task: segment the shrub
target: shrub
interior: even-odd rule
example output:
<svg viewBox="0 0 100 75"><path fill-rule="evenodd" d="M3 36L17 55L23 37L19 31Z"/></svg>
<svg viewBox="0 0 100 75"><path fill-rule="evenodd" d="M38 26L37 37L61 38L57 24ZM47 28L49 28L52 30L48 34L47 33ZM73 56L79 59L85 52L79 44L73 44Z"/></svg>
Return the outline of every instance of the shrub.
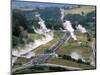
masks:
<svg viewBox="0 0 100 75"><path fill-rule="evenodd" d="M82 59L79 58L77 61L79 63L83 63Z"/></svg>

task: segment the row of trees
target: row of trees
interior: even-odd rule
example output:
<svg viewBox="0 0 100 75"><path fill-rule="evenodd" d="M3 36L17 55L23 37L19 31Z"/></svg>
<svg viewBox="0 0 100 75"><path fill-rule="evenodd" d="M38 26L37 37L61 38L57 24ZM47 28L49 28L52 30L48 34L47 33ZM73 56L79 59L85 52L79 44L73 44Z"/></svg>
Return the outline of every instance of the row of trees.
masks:
<svg viewBox="0 0 100 75"><path fill-rule="evenodd" d="M81 60L83 59L80 58L77 60L68 55L60 55L58 56L65 60L68 60L79 63L90 65L90 62L85 62Z"/></svg>

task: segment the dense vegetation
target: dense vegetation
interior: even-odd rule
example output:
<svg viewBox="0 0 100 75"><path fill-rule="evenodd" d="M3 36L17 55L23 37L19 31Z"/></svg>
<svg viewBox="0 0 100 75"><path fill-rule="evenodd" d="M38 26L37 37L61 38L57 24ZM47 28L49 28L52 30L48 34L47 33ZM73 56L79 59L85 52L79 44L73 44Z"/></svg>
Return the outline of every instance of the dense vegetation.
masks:
<svg viewBox="0 0 100 75"><path fill-rule="evenodd" d="M27 21L24 20L25 23L29 23L27 25L29 29L32 25L33 25L37 26L38 24L37 25L38 19L36 19L35 14L38 13L40 14L43 20L45 20L46 26L51 29L52 28L57 29L55 30L60 30L58 29L63 26L61 25L62 23L60 19L61 16L59 8L55 7L55 8L46 7L44 8L36 8L36 9L32 11L28 11L16 10L13 11L17 12L19 15L19 13L25 15L23 16L27 18ZM64 19L70 20L73 24L76 20L77 21L86 27L89 28L90 24L88 23L92 22L95 22L95 9L93 12L93 9L89 11L89 9L87 8L89 12L86 14L84 13L88 11L83 11L85 12L82 11L78 14L71 14L71 12L67 14L65 14L65 18ZM64 11L69 11L71 10L67 10L67 9ZM78 8L77 10L79 11ZM80 7L79 9L81 9ZM96 23L92 23L94 24Z"/></svg>
<svg viewBox="0 0 100 75"><path fill-rule="evenodd" d="M24 45L24 44L29 42L32 41L34 41L28 37L28 33L30 30L28 24L29 26L28 22L29 23L25 17L24 16L24 15L17 13L13 12L12 17L12 34L13 36L12 37L13 41L12 39L13 43L13 47L16 47L18 45Z"/></svg>
<svg viewBox="0 0 100 75"><path fill-rule="evenodd" d="M60 19L60 12L59 8L47 8L41 9L37 8L36 10L32 11L24 11L16 10L16 11L14 10L12 17L13 18L12 25L13 42L13 46L19 45L18 44L19 42L23 43L25 42L21 40L22 36L26 37L24 36L26 35L27 36L28 33L34 33L34 29L33 31L32 26L39 27L38 22L38 20L35 16L36 12L38 11L41 16L43 19L44 21L45 19L45 23L47 27L47 28L51 29L58 30L61 28L63 28L62 25L62 23ZM82 12L80 13L83 13L83 15L77 14L66 14L64 18L64 20L70 20L72 22L73 26L73 28L75 23L79 23L83 25L85 27L90 30L95 31L95 15L96 15L95 11L91 11L93 12L87 13L85 16L84 13ZM22 34L24 35L21 35Z"/></svg>

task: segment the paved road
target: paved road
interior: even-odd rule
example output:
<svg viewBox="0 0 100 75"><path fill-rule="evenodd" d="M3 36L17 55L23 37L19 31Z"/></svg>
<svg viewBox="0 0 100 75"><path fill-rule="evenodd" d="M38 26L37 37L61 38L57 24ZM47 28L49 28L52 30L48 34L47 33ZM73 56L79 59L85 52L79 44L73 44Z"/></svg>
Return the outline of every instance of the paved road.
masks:
<svg viewBox="0 0 100 75"><path fill-rule="evenodd" d="M44 63L46 64L41 64L38 66L46 66L55 67L59 67L64 68L70 70L81 70L82 68L73 67L60 65L54 64Z"/></svg>
<svg viewBox="0 0 100 75"><path fill-rule="evenodd" d="M64 44L64 42L69 40L71 36L67 33L65 33L63 37L55 44L49 48L44 51L43 55L36 56L36 57L32 59L28 62L25 64L23 64L23 66L13 69L12 72L16 71L17 70L29 67L36 65L42 64L46 63L46 62L58 48Z"/></svg>

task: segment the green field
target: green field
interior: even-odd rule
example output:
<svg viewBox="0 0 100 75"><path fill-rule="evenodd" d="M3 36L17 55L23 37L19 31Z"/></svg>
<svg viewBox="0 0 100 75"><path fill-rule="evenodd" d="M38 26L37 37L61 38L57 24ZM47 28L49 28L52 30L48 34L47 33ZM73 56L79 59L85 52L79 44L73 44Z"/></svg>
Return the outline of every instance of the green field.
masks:
<svg viewBox="0 0 100 75"><path fill-rule="evenodd" d="M77 39L79 40L75 41L72 39L71 38L68 42L64 41L66 42L58 49L57 49L56 53L59 55L69 55L73 52L81 53L79 54L87 61L91 60L90 59L91 54L92 56L92 51L90 47L88 46L87 35L85 34L79 33L75 33L77 37ZM60 65L74 67L85 69L91 69L95 67L92 66L87 64L79 63L69 60L60 58L50 58L47 62L47 63ZM53 45L55 44L63 37L64 33L57 31L55 31L54 34L54 39L46 44L44 45L42 45L38 47L34 50L32 51L35 51L36 54L42 54L45 50L49 48ZM27 63L30 59L23 58L19 58L17 62L15 63L22 63L20 64L14 65L14 68L21 66L21 64ZM40 38L44 37L38 34L29 34L30 36L33 40L38 39L42 39ZM78 42L82 42L82 45L78 44Z"/></svg>
<svg viewBox="0 0 100 75"><path fill-rule="evenodd" d="M45 45L41 45L41 46L35 49L35 52L38 54L42 54L44 51L45 50L52 46L54 44L58 41L60 40L64 33L62 33L54 32L54 39L46 44Z"/></svg>
<svg viewBox="0 0 100 75"><path fill-rule="evenodd" d="M77 52L81 54L84 59L88 61L90 58L91 53L92 55L92 51L89 47L87 43L87 35L86 34L76 33L77 37L78 40L76 41L71 40L71 39L67 42L66 42L58 49L57 49L56 53L59 55L69 55L73 52ZM70 66L82 68L86 68L90 67L91 69L91 66L89 65L84 64L80 63L82 64L79 63L68 60L67 60L56 58L52 59L52 57L49 61L48 59L48 63L59 64L59 65ZM49 48L56 43L58 42L56 41L58 41L63 37L64 33L57 31L55 31L54 34L54 39L46 44L44 45L42 45L36 48L35 51L36 54L42 54L45 50ZM28 34L30 35L32 39L38 39L42 38L41 35L35 34ZM27 59L23 58L21 58L16 62L20 62L23 63L27 62ZM78 42L82 42L82 45L78 44Z"/></svg>
<svg viewBox="0 0 100 75"><path fill-rule="evenodd" d="M43 5L47 5L45 3L41 6L36 6L36 5L31 7L31 6L21 7L23 6L15 7L13 8L13 12L12 19L13 17L12 34L12 48L15 48L11 50L21 50L23 51L18 51L20 54L20 55L17 60L15 58L15 61L12 67L12 72L13 70L13 69L17 69L13 74L13 75L26 73L34 73L49 72L68 71L70 70L65 68L69 67L80 68L80 70L93 69L97 68L96 67L95 62L95 53L96 35L96 6L84 5L80 5L70 6L70 4L69 4L66 6L61 4L60 6L53 4L56 6L50 6L47 4L49 6L44 7ZM65 41L65 33L69 38L69 34L71 36L68 29L66 32L61 32L61 29L67 29L64 25L68 26L66 22L67 20L71 22L72 27L75 31L74 32L76 36L77 40L75 40L71 37L69 40ZM45 33L50 34L49 32L54 32L54 36L52 40L45 44L40 45L42 41L38 42L38 44L37 45L37 40L45 40L42 38L46 38ZM80 33L79 31L81 28L78 31L78 25L80 24L86 28L87 33ZM35 33L35 29L31 27L35 27L38 32L38 28L41 29L42 34ZM53 66L49 65L43 66L37 64L46 64L53 64ZM33 56L29 58L23 57L25 56L32 55L32 53L30 53L33 52ZM45 53L51 53L51 55L47 55L41 56L43 54L47 54ZM13 52L12 57L16 57L14 54L14 53ZM37 48L33 49L35 46L39 46ZM61 11L60 9L61 8L65 11ZM27 52L30 51L29 49L31 49L31 51L32 52ZM17 54L17 51L14 52L16 52L15 54ZM59 65L60 66L55 66L55 65ZM63 19L63 20L61 19L62 17ZM29 64L31 65L26 65ZM64 12L64 16L63 14ZM46 33L45 31L46 29ZM68 36L67 34L68 32ZM28 45L29 43L29 47ZM55 53L54 51L55 49ZM57 53L57 57L56 55Z"/></svg>
<svg viewBox="0 0 100 75"><path fill-rule="evenodd" d="M89 60L89 56L92 54L92 50L91 49L88 45L86 34L77 34L77 40L78 38L77 42L71 41L73 42L67 42L69 43L64 42L66 43L58 49L57 52L58 54L62 55L67 54L65 55L69 55L73 52L77 52L81 54L82 56L82 58L83 56L85 60ZM78 42L82 42L82 45L78 44Z"/></svg>
<svg viewBox="0 0 100 75"><path fill-rule="evenodd" d="M77 39L77 41L73 41L73 40L68 41L68 43L65 42L59 49L57 49L56 53L60 55L65 55L63 54L68 55L69 55L73 52L77 52L81 54L84 59L88 61L90 58L91 53L92 55L92 50L91 49L88 45L87 39L87 35L86 34L76 33L78 41ZM51 59L47 61L50 63L59 64L60 65L71 66L76 67L83 68L87 69L85 68L91 68L91 66L89 65L84 64L80 63L82 64L75 62L71 61L62 59L57 59L59 58L55 59L57 58L53 59L51 61ZM35 53L38 54L42 54L45 50L53 45L58 41L61 39L64 34L64 33L56 31L55 33L54 31L54 35L55 35L53 40L44 45L42 45L35 49ZM78 44L78 42L82 42L82 45ZM36 37L36 34L35 35Z"/></svg>
<svg viewBox="0 0 100 75"><path fill-rule="evenodd" d="M65 14L78 14L82 15L82 13L83 11L85 15L93 11L95 11L95 7L93 6L81 6L80 8L70 9L65 10Z"/></svg>
<svg viewBox="0 0 100 75"><path fill-rule="evenodd" d="M87 57L90 56L92 51L91 50L88 46L87 43L87 39L86 34L83 34L79 33L81 34L76 34L78 39L77 42L73 41L69 41L68 43L65 42L57 51L58 54L70 54L72 52L76 51L77 52L81 52L83 56ZM42 54L44 51L45 50L53 45L58 41L59 41L64 34L65 33L59 32L55 32L54 35L55 33L54 39L46 44L44 45L42 45L35 49L36 54ZM82 46L79 45L78 42L82 42ZM35 33L35 35L36 35L36 34ZM87 59L87 58L86 57L86 59Z"/></svg>
<svg viewBox="0 0 100 75"><path fill-rule="evenodd" d="M74 62L72 61L59 58L53 58L49 60L48 63L53 64L61 65L66 66L75 67L83 69L87 69L94 68L92 66L85 64Z"/></svg>
<svg viewBox="0 0 100 75"><path fill-rule="evenodd" d="M31 39L35 40L40 39L44 36L39 34L33 33L29 33L28 35Z"/></svg>

